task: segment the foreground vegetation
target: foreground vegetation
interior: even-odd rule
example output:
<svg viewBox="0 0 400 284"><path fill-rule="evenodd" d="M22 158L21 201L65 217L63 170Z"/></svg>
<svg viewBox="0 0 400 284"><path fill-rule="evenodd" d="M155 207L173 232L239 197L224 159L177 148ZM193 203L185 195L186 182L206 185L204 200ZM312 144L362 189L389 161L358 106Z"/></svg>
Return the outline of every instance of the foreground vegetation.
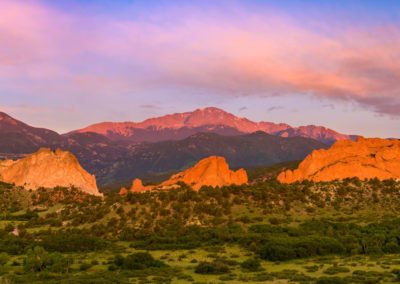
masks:
<svg viewBox="0 0 400 284"><path fill-rule="evenodd" d="M12 283L228 283L260 282L329 283L379 283L396 282L400 280L400 220L397 216L400 210L400 183L393 180L376 180L362 181L355 179L325 183L306 182L288 185L280 183L272 179L245 186L232 186L220 188L204 187L197 192L184 184L173 190L130 194L124 197L114 194L107 195L103 198L86 195L73 188L40 189L32 192L4 183L0 183L0 281Z"/></svg>

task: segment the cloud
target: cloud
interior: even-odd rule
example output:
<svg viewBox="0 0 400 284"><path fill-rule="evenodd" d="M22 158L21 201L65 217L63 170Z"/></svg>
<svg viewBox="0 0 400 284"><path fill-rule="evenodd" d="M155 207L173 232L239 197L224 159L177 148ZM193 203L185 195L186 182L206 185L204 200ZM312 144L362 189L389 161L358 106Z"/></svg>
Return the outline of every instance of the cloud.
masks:
<svg viewBox="0 0 400 284"><path fill-rule="evenodd" d="M324 108L329 108L333 110L334 108L335 110L335 105L331 103L332 104L325 104L321 106Z"/></svg>
<svg viewBox="0 0 400 284"><path fill-rule="evenodd" d="M274 107L269 107L267 110L267 112L272 112L272 111L284 109L284 107L280 106L272 106Z"/></svg>
<svg viewBox="0 0 400 284"><path fill-rule="evenodd" d="M158 107L160 106L149 104L143 104L145 105L140 105L141 108L150 109L160 108Z"/></svg>
<svg viewBox="0 0 400 284"><path fill-rule="evenodd" d="M288 15L267 10L255 11L236 3L228 12L212 8L203 9L191 6L159 8L137 17L120 17L111 13L103 13L96 15L73 11L64 12L39 1L17 1L5 0L0 2L0 79L8 83L7 90L21 93L26 92L43 96L77 96L82 94L96 96L114 96L136 92L152 92L158 90L197 90L229 96L268 96L294 94L354 102L375 112L395 116L400 116L400 29L397 25L366 26L358 25L332 26L328 31L316 29L305 23L300 23Z"/></svg>

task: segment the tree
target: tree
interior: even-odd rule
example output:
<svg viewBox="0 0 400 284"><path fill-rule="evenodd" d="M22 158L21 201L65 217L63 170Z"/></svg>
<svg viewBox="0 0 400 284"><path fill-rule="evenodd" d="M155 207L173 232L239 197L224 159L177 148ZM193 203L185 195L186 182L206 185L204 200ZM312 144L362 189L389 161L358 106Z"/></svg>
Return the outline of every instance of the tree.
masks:
<svg viewBox="0 0 400 284"><path fill-rule="evenodd" d="M43 247L37 246L32 249L28 250L27 256L24 261L24 270L27 272L40 272L44 270L47 270L58 273L68 273L71 265L73 264L73 259L69 257L65 257L59 252L49 254Z"/></svg>
<svg viewBox="0 0 400 284"><path fill-rule="evenodd" d="M37 246L32 249L28 250L27 255L27 256L24 261L24 270L27 272L38 272L43 271L46 267L46 266L45 262L48 254L43 247Z"/></svg>

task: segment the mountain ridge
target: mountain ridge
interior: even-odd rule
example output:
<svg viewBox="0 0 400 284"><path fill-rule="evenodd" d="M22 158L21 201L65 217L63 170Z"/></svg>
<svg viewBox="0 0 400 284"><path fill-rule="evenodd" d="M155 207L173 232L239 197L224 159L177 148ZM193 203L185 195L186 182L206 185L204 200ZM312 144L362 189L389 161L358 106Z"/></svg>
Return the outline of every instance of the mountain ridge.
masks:
<svg viewBox="0 0 400 284"><path fill-rule="evenodd" d="M254 122L246 118L236 116L221 109L213 107L207 107L209 108L197 109L191 112L176 113L148 119L141 122L104 122L93 124L81 129L75 130L62 135L68 136L74 133L93 132L101 134L113 139L129 140L139 142L155 142L167 140L176 140L188 137L188 136L197 132L212 132L224 135L222 126L230 128L231 132L236 131L242 134L246 134L258 131L263 131L269 134L285 137L301 136L315 139L327 144L333 144L335 141L343 139L354 139L354 136L340 133L328 128L321 126L312 125L293 127L285 123L262 122ZM181 133L182 128L186 130L185 133ZM143 132L147 132L146 136Z"/></svg>

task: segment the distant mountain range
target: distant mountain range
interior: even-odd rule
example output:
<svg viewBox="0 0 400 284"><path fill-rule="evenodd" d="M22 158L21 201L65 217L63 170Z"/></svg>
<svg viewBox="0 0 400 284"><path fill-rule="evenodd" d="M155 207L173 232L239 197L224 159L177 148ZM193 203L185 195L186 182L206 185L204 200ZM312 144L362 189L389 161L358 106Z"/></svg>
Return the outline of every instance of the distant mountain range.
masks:
<svg viewBox="0 0 400 284"><path fill-rule="evenodd" d="M326 149L330 146L313 139L301 137L284 138L271 135L260 131L255 133L235 136L224 136L213 133L198 133L182 140L176 141L172 140L154 143L143 143L132 147L129 152L106 170L106 174L99 176L100 183L107 183L111 181L123 181L130 177L140 177L149 173L156 173L165 172L171 170L183 170L193 166L201 159L214 155L225 157L229 165L233 168L264 165L270 165L286 161L299 160L303 159L314 150L323 148Z"/></svg>
<svg viewBox="0 0 400 284"><path fill-rule="evenodd" d="M326 144L333 144L335 141L343 139L354 139L358 136L342 134L330 129L320 126L310 125L306 126L294 127L284 123L277 124L270 122L254 122L244 118L235 116L218 108L210 107L209 108L199 109L192 112L177 113L156 118L151 118L139 123L133 122L105 122L94 124L82 129L73 131L64 135L68 136L74 133L81 133L92 132L104 135L113 140L126 140L136 142L156 142L168 140L177 140L182 139L199 132L210 132L222 135L235 135L252 133L258 131L263 131L269 134L284 137L305 137L315 139Z"/></svg>
<svg viewBox="0 0 400 284"><path fill-rule="evenodd" d="M150 119L140 123L102 123L62 135L47 129L33 127L15 119L4 113L0 113L0 157L14 158L35 152L42 147L59 148L70 151L75 155L86 170L96 175L97 180L100 185L119 181L125 181L151 173L159 173L174 170L182 170L192 166L201 159L213 155L224 156L232 168L248 166L269 165L286 161L303 159L315 149L328 148L327 141L332 142L336 139L348 139L352 137L338 133L323 127L311 126L293 128L285 124L276 124L264 122L256 123L233 115L215 108L207 108L191 112L169 115L158 118Z"/></svg>

